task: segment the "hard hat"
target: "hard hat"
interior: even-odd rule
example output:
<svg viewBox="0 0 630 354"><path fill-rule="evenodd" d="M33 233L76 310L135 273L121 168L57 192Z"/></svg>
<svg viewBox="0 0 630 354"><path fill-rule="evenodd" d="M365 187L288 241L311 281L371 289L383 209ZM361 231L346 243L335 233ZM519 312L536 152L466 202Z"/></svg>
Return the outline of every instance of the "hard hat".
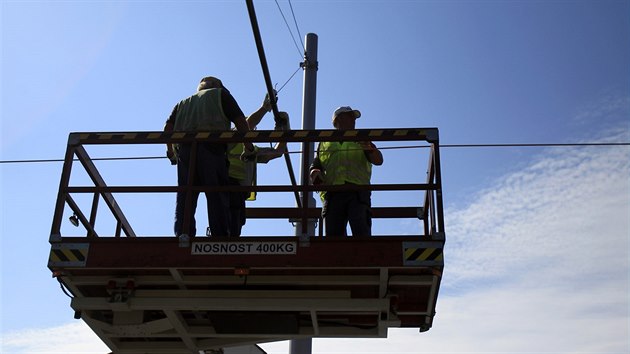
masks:
<svg viewBox="0 0 630 354"><path fill-rule="evenodd" d="M336 126L336 120L339 115L343 113L352 112L355 118L360 118L361 114L359 110L355 110L353 109L349 106L341 106L336 109L333 114L332 120L333 126L337 127Z"/></svg>

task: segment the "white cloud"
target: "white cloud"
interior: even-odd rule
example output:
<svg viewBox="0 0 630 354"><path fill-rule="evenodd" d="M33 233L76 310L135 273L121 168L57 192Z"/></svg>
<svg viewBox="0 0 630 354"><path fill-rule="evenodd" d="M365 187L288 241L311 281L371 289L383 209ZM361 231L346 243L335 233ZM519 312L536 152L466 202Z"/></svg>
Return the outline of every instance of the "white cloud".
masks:
<svg viewBox="0 0 630 354"><path fill-rule="evenodd" d="M76 321L61 326L49 328L37 328L19 331L4 333L2 335L1 353L6 354L27 354L38 353L61 354L80 353L84 354L95 353L102 354L110 352L109 348L101 341L83 321Z"/></svg>
<svg viewBox="0 0 630 354"><path fill-rule="evenodd" d="M496 181L495 186L481 191L474 202L462 209L446 211L447 221L447 244L446 248L447 266L445 281L447 287L457 287L460 281L471 282L511 278L522 272L544 269L544 277L570 276L576 272L598 275L623 272L627 274L628 258L630 147L592 147L558 148L537 158L531 165Z"/></svg>

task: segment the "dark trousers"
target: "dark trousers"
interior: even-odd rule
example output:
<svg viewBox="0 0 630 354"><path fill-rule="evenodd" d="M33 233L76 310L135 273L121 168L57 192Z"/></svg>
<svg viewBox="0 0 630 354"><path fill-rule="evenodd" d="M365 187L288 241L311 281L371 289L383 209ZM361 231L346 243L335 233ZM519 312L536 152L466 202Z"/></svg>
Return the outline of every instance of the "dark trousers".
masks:
<svg viewBox="0 0 630 354"><path fill-rule="evenodd" d="M177 170L178 174L178 186L187 186L189 178L193 178L192 186L224 186L228 184L228 163L225 146L213 144L197 144L196 161L190 162L191 144L183 144L179 146ZM213 236L229 236L229 192L206 192L209 228ZM193 191L191 195L192 201L189 212L191 216L190 221L190 227L187 231L183 230L184 212L186 201L186 192L177 192L174 229L176 237L186 232L190 237L196 236L196 227L195 214L199 193ZM188 175L191 162L196 164L194 176Z"/></svg>
<svg viewBox="0 0 630 354"><path fill-rule="evenodd" d="M322 214L325 220L325 231L326 237L347 237L347 224L350 224L353 237L367 237L371 236L371 227L372 223L371 216L371 191L350 191L348 192L327 192L326 199L323 207Z"/></svg>
<svg viewBox="0 0 630 354"><path fill-rule="evenodd" d="M229 228L231 237L240 237L241 233L242 227L246 222L246 199L249 193L237 192L230 192L229 200L230 216L230 221ZM239 181L233 178L229 178L229 184L232 185L238 186L240 185Z"/></svg>

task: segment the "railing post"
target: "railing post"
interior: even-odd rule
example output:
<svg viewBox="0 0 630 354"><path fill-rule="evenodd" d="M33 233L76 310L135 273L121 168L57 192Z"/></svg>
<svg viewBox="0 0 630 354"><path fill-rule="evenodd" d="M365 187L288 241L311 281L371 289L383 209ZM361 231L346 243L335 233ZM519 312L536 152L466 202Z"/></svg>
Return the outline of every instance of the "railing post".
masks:
<svg viewBox="0 0 630 354"><path fill-rule="evenodd" d="M49 242L57 242L61 240L61 224L66 200L65 196L67 191L65 190L69 183L74 153L74 143L75 139L74 134L70 134L65 155L57 198L49 240Z"/></svg>
<svg viewBox="0 0 630 354"><path fill-rule="evenodd" d="M445 232L444 218L443 209L442 181L441 180L441 170L439 148L439 143L437 140L434 144L434 160L436 187L437 216L438 228L438 232L442 234Z"/></svg>

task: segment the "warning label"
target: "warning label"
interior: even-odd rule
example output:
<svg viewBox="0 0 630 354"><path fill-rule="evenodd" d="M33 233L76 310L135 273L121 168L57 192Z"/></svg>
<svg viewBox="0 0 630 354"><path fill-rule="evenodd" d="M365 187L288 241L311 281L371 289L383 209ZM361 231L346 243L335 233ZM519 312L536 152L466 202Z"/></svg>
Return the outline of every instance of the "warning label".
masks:
<svg viewBox="0 0 630 354"><path fill-rule="evenodd" d="M273 255L285 255L296 254L297 247L296 242L192 242L191 255L245 255L250 254Z"/></svg>

